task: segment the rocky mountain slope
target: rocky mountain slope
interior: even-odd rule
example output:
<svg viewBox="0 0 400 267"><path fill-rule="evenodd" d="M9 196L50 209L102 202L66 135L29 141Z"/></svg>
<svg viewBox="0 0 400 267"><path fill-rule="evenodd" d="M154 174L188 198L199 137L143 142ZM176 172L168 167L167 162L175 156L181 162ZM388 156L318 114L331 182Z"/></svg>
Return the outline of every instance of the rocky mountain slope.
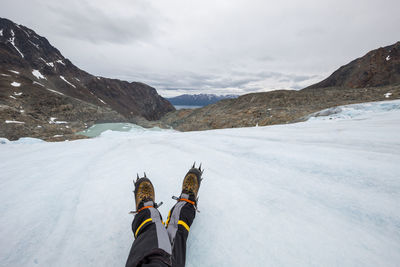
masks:
<svg viewBox="0 0 400 267"><path fill-rule="evenodd" d="M330 77L320 83L299 91L289 90L280 90L271 92L247 94L234 99L223 100L211 105L196 110L180 110L168 113L161 119L161 123L182 131L188 131L238 127L261 126L294 122L301 120L309 114L330 107L341 105L400 98L400 41L393 45L372 51L363 57L356 60L334 72Z"/></svg>
<svg viewBox="0 0 400 267"><path fill-rule="evenodd" d="M236 98L239 96L235 95L226 95L204 94L196 94L192 95L186 94L182 94L184 95L175 96L177 97L166 98L171 104L176 105L198 106L205 106L211 104L213 104L223 99L227 99Z"/></svg>
<svg viewBox="0 0 400 267"><path fill-rule="evenodd" d="M24 26L16 24L9 20L0 18L0 136L13 139L23 136L31 136L50 139L55 136L60 139L73 138L73 133L95 122L131 121L129 122L156 120L166 113L175 110L170 103L159 95L155 89L145 84L137 82L129 82L94 76L76 67L43 37L39 36L32 30Z"/></svg>
<svg viewBox="0 0 400 267"><path fill-rule="evenodd" d="M309 87L310 88L341 87L353 88L374 87L383 86L400 83L400 42L395 43L395 44L377 49L369 52L365 55L341 67L326 79Z"/></svg>

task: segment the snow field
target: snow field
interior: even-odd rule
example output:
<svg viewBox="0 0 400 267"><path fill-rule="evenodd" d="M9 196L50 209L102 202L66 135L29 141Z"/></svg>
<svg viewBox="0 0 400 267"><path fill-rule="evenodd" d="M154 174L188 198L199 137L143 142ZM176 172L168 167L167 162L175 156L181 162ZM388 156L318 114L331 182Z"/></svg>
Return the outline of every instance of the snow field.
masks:
<svg viewBox="0 0 400 267"><path fill-rule="evenodd" d="M199 211L190 230L187 249L187 266L397 266L400 260L400 108L382 109L382 105L364 105L365 113L360 112L361 108L343 108L345 115L331 115L331 120L321 117L307 122L288 125L181 133L172 131L159 131L105 132L99 138L57 143L36 142L32 138L0 145L0 213L0 266L124 266L133 240L131 225L133 217L127 213L134 209L133 184L131 180L144 170L155 186L156 202L165 202L159 209L165 221L169 209L176 203L170 196L179 194L183 178L193 161L202 162L205 169L203 182L199 194ZM399 101L391 101L393 106L399 105Z"/></svg>

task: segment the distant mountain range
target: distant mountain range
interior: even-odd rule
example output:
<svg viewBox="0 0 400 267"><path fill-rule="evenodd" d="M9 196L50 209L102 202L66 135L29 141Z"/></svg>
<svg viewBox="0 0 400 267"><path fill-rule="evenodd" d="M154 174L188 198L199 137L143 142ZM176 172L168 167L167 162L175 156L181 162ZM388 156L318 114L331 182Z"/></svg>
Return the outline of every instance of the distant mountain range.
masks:
<svg viewBox="0 0 400 267"><path fill-rule="evenodd" d="M226 95L204 94L196 94L192 95L186 94L170 98L166 98L170 103L176 106L178 105L191 106L205 106L211 104L213 104L223 99L228 99L235 98L239 97L236 95Z"/></svg>
<svg viewBox="0 0 400 267"><path fill-rule="evenodd" d="M9 139L17 139L23 136L30 136L51 139L67 139L76 138L74 133L96 122L133 122L159 119L166 113L175 109L169 102L160 96L154 88L139 82L130 82L94 76L78 68L62 55L59 50L52 46L45 37L40 36L30 29L6 19L0 18L0 137L5 137Z"/></svg>

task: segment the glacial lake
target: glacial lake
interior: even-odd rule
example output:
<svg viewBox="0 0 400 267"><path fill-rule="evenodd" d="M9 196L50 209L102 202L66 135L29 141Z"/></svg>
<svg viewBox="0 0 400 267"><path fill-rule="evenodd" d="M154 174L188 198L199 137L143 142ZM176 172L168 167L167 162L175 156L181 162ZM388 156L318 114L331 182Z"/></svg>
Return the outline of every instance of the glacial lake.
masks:
<svg viewBox="0 0 400 267"><path fill-rule="evenodd" d="M83 135L89 137L96 137L107 131L128 132L142 133L147 132L151 132L166 131L165 129L157 128L159 127L149 128L144 128L135 124L129 123L102 123L100 124L96 124L85 130L77 133L78 134Z"/></svg>
<svg viewBox="0 0 400 267"><path fill-rule="evenodd" d="M99 136L104 132L111 130L109 131L125 132L129 132L142 133L148 131L154 132L161 131L165 131L165 129L157 128L159 127L149 128L144 128L135 124L129 123L102 123L100 124L96 124L85 130L77 133L78 134L83 135L89 137L95 137ZM204 107L202 106L177 105L173 105L177 110L184 109L194 109Z"/></svg>

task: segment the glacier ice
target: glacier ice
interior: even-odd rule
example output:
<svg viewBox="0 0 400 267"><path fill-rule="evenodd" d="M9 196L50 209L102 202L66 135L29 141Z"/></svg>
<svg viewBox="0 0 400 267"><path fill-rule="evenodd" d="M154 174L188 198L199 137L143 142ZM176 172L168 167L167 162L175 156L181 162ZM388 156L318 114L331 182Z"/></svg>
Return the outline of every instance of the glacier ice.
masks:
<svg viewBox="0 0 400 267"><path fill-rule="evenodd" d="M179 194L182 180L193 161L202 162L205 169L203 182L199 194L199 212L190 230L187 249L187 266L397 266L400 261L400 120L399 101L385 102L343 107L328 121L320 117L294 124L197 132L153 131L138 128L126 132L106 131L97 138L58 143L36 142L19 143L3 140L0 146L0 266L124 266L133 240L131 229L132 216L127 213L134 208L132 178L139 172L146 171L156 189L156 201L165 201L160 210L165 220L169 208L175 203L170 196Z"/></svg>

